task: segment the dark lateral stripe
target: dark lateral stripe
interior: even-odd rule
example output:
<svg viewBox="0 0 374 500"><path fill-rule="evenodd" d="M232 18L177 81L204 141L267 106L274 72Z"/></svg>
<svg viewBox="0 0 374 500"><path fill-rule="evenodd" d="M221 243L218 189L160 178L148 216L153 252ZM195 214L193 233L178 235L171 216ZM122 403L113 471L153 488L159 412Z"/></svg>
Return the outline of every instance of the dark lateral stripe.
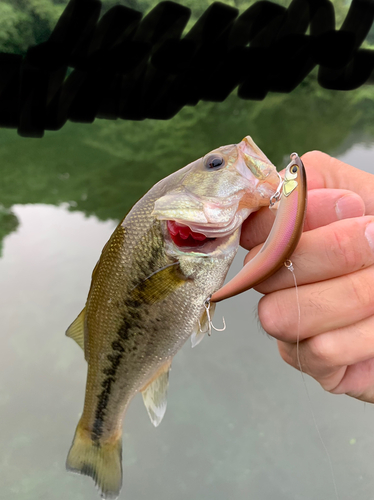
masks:
<svg viewBox="0 0 374 500"><path fill-rule="evenodd" d="M106 376L101 384L102 389L101 393L97 395L97 403L94 422L91 437L94 442L98 442L103 434L103 428L109 399L113 385L117 380L116 375L125 351L125 342L130 338L130 327L139 328L141 321L141 316L133 301L129 300L126 303L128 313L128 317L124 317L117 334L117 339L112 342L111 346L114 351L106 356L109 363L102 371Z"/></svg>
<svg viewBox="0 0 374 500"><path fill-rule="evenodd" d="M126 313L111 345L112 352L106 356L109 363L102 372L105 376L101 384L102 390L97 396L97 403L92 433L92 440L98 442L102 436L106 413L112 388L117 379L116 377L120 364L125 352L135 352L137 348L136 342L130 342L131 332L135 332L139 339L142 335L143 316L144 310L140 306L150 306L161 301L185 283L186 279L181 272L178 260L164 267L160 266L163 248L156 245L151 248L151 255L147 262L140 261L136 263L140 268L143 278L135 284L130 294L125 301L124 306ZM159 231L159 224L154 230Z"/></svg>
<svg viewBox="0 0 374 500"><path fill-rule="evenodd" d="M112 385L116 382L115 376L119 366L123 355L119 353L115 355L110 354L106 357L111 363L110 367L103 370L103 371L107 376L103 381L101 385L103 389L101 393L98 396L98 401L95 414L95 418L91 437L93 441L98 441L102 435L105 416L110 394L111 394Z"/></svg>

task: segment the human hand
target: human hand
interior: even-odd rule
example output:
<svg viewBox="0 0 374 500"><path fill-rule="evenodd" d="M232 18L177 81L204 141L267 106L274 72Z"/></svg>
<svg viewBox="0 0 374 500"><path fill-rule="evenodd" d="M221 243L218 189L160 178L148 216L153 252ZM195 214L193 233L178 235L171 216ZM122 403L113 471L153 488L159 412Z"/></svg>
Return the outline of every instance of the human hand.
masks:
<svg viewBox="0 0 374 500"><path fill-rule="evenodd" d="M285 267L255 288L266 295L259 302L259 318L265 331L277 339L280 354L286 362L299 369L297 350L297 338L299 332L299 357L303 371L317 380L326 391L338 394L344 393L367 402L374 402L374 175L363 172L323 153L315 151L305 154L302 158L306 169L308 181L308 205L303 235L297 248L291 258L297 280L301 314L300 328L298 324L298 309L292 274ZM250 251L245 262L252 258L262 245L270 231L274 218L268 209L262 209L250 217L243 226L241 244Z"/></svg>

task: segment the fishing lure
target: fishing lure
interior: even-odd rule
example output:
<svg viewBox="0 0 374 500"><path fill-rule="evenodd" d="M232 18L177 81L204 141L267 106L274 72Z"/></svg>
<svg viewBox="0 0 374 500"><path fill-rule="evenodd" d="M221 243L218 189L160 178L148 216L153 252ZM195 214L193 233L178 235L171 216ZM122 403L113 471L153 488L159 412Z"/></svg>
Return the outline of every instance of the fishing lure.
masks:
<svg viewBox="0 0 374 500"><path fill-rule="evenodd" d="M300 239L303 229L307 204L307 182L305 168L297 153L291 153L291 161L286 168L284 179L270 201L270 208L274 207L279 201L276 218L270 233L259 253L244 266L242 270L229 282L211 296L210 302L214 303L232 297L249 289L264 281L282 267L283 263L288 260L294 251Z"/></svg>

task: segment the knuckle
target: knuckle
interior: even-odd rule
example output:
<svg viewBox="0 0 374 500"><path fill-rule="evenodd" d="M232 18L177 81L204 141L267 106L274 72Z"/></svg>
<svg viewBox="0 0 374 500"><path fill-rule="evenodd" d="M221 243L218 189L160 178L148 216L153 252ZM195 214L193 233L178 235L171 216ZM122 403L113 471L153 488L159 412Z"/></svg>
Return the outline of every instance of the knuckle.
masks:
<svg viewBox="0 0 374 500"><path fill-rule="evenodd" d="M366 272L350 276L346 275L349 280L349 290L352 296L352 299L356 305L356 307L367 309L366 308L372 309L374 301L372 286L372 280L368 280Z"/></svg>
<svg viewBox="0 0 374 500"><path fill-rule="evenodd" d="M325 153L318 150L313 150L303 154L301 158L303 162L308 163L315 164L317 165L326 161L326 159L330 159L330 156Z"/></svg>
<svg viewBox="0 0 374 500"><path fill-rule="evenodd" d="M306 152L302 155L302 159L310 159L310 158L314 159L318 159L318 158L327 156L326 153L324 153L318 150L314 150Z"/></svg>
<svg viewBox="0 0 374 500"><path fill-rule="evenodd" d="M264 330L270 335L280 340L287 340L287 332L290 331L289 319L289 315L284 313L284 307L281 298L281 292L274 292L262 297L258 306L258 314L260 322Z"/></svg>
<svg viewBox="0 0 374 500"><path fill-rule="evenodd" d="M279 341L278 342L278 349L281 357L283 361L292 366L295 366L295 363L294 356L292 356L290 348L286 343Z"/></svg>
<svg viewBox="0 0 374 500"><path fill-rule="evenodd" d="M325 391L330 393L333 394L339 394L339 392L334 392L334 386L331 386L331 382L327 379L328 380L323 379L318 381L321 386Z"/></svg>
<svg viewBox="0 0 374 500"><path fill-rule="evenodd" d="M273 336L278 337L279 333L279 323L277 320L279 314L278 303L271 294L269 294L261 298L258 305L258 314L260 322L264 330L269 334Z"/></svg>
<svg viewBox="0 0 374 500"><path fill-rule="evenodd" d="M345 270L352 271L350 270L355 270L361 267L362 259L362 251L357 238L353 238L348 234L338 229L334 229L331 234L332 241L330 241L327 247L327 254L329 259L334 265L344 266Z"/></svg>
<svg viewBox="0 0 374 500"><path fill-rule="evenodd" d="M311 358L320 363L322 362L325 366L334 366L334 358L336 354L336 349L331 340L330 336L321 334L313 337L308 340L308 348Z"/></svg>

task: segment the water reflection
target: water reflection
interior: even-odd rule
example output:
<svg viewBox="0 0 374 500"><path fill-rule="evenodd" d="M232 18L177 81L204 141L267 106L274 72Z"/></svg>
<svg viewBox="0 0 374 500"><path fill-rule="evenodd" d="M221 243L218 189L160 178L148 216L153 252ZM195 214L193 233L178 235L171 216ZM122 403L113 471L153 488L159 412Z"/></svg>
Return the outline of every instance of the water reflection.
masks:
<svg viewBox="0 0 374 500"><path fill-rule="evenodd" d="M71 434L80 406L74 403L75 391L83 397L85 373L85 363L82 356L64 335L64 331L81 307L88 289L91 271L97 260L100 250L115 226L113 221L103 222L94 217L86 218L83 214L68 212L66 208L37 204L13 206L13 210L20 222L19 228L5 239L2 258L0 262L0 308L2 337L0 355L2 382L0 386L0 404L3 426L3 430L0 434L0 481L4 497L13 499L61 498L61 489L74 498L85 498L74 493L74 486L68 486L73 479L63 478L65 455L71 438L66 439L66 434Z"/></svg>
<svg viewBox="0 0 374 500"><path fill-rule="evenodd" d="M369 173L374 174L374 141L372 140L371 142L359 143L355 144L348 150L344 154L337 155L340 160L344 162L354 166Z"/></svg>
<svg viewBox="0 0 374 500"><path fill-rule="evenodd" d="M124 436L124 485L121 498L160 498L238 500L249 497L264 500L315 499L332 500L333 488L328 463L314 427L309 404L300 376L279 358L275 343L259 330L255 312L259 294L251 291L219 306L217 316L224 314L228 325L226 332L213 334L193 351L188 343L176 357L171 374L168 411L161 426L155 430L150 423L140 397L135 398L125 419ZM9 500L70 498L85 500L96 498L92 482L85 478L67 474L63 466L83 402L86 365L81 351L63 332L82 307L88 290L90 275L102 248L117 223L69 211L69 206L35 205L15 205L12 209L20 222L18 229L5 238L0 270L2 332L0 406L4 428L1 434L0 479L4 496ZM319 427L332 459L341 500L371 500L374 486L372 449L374 445L373 408L357 401L324 393L318 384L308 379L308 386ZM339 158L373 173L374 148L356 144ZM230 272L230 276L237 272L245 254L241 250Z"/></svg>
<svg viewBox="0 0 374 500"><path fill-rule="evenodd" d="M58 499L91 500L97 497L91 480L65 473L65 460L83 404L86 365L80 348L63 333L84 305L92 270L116 222L156 181L216 147L238 141L249 133L274 163L280 166L286 153L320 149L359 168L374 173L374 99L367 89L351 93L323 91L312 77L291 94L271 94L262 102L241 101L233 95L223 103L200 103L194 108L186 107L172 120L156 122L149 119L141 123L98 121L89 125L69 123L60 131L47 133L42 140L19 138L13 130L1 130L0 239L4 240L0 265L1 362L0 405L2 428L0 435L0 496L9 500ZM310 407L300 375L279 358L275 342L259 331L255 313L259 295L252 290L218 306L217 317L224 314L228 326L226 332L216 332L192 351L188 342L175 359L171 373L168 410L160 428L152 428L140 397L134 399L124 422L124 485L121 498L141 500L147 498L238 500L249 497L260 500L332 500L333 488L328 463L314 427ZM308 379L313 408L335 468L340 500L372 500L374 488L374 450L373 406L324 393L318 384ZM245 255L241 250L228 276L237 272Z"/></svg>

